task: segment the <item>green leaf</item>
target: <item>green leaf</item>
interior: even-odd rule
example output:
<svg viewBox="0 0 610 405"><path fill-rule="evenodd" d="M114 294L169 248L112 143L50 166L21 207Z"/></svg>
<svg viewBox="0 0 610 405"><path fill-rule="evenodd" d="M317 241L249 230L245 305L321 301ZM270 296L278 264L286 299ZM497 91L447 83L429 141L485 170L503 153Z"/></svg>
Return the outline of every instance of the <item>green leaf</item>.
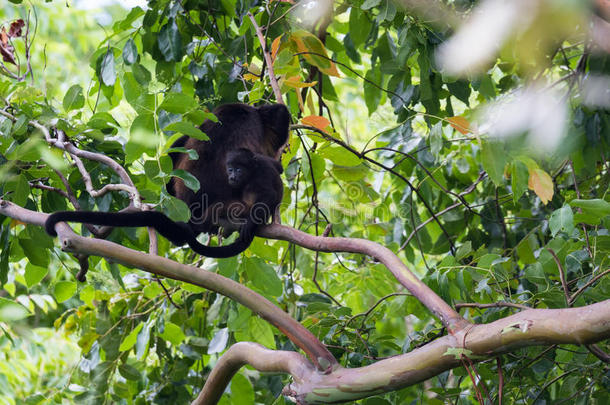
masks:
<svg viewBox="0 0 610 405"><path fill-rule="evenodd" d="M239 373L231 379L231 402L236 405L249 404L255 404L255 399L254 390L251 383L248 378Z"/></svg>
<svg viewBox="0 0 610 405"><path fill-rule="evenodd" d="M127 380L136 381L140 380L141 376L140 372L134 367L130 365L126 364L121 364L118 369L120 374ZM142 325L141 323L140 326Z"/></svg>
<svg viewBox="0 0 610 405"><path fill-rule="evenodd" d="M69 111L82 108L84 106L85 100L83 94L83 88L77 84L70 87L66 93L63 100L63 104L64 110Z"/></svg>
<svg viewBox="0 0 610 405"><path fill-rule="evenodd" d="M382 0L365 0L361 7L362 10L368 10L379 5L380 4Z"/></svg>
<svg viewBox="0 0 610 405"><path fill-rule="evenodd" d="M235 4L240 4L233 0L221 0L221 4L226 13L230 16L236 15L236 13Z"/></svg>
<svg viewBox="0 0 610 405"><path fill-rule="evenodd" d="M93 305L93 301L95 298L95 289L92 285L87 285L80 291L79 296L80 300L84 302L87 305L92 307Z"/></svg>
<svg viewBox="0 0 610 405"><path fill-rule="evenodd" d="M166 24L160 29L158 37L158 45L160 50L163 55L166 62L176 61L177 62L181 60L183 55L182 50L182 43L181 36L174 18L170 18L167 24Z"/></svg>
<svg viewBox="0 0 610 405"><path fill-rule="evenodd" d="M35 265L46 268L49 264L49 257L47 249L41 249L39 242L29 238L19 238L19 243L30 262Z"/></svg>
<svg viewBox="0 0 610 405"><path fill-rule="evenodd" d="M536 262L536 259L534 255L534 250L538 248L536 239L534 235L530 234L524 238L520 241L516 248L520 260L525 264L531 264Z"/></svg>
<svg viewBox="0 0 610 405"><path fill-rule="evenodd" d="M66 301L71 298L75 294L77 290L77 286L75 282L65 281L60 281L55 285L54 292L55 297L57 302L61 303Z"/></svg>
<svg viewBox="0 0 610 405"><path fill-rule="evenodd" d="M123 49L122 56L125 64L130 65L134 64L137 60L138 52L137 48L132 38L129 38L126 42Z"/></svg>
<svg viewBox="0 0 610 405"><path fill-rule="evenodd" d="M162 205L164 211L172 220L177 221L187 222L190 218L190 212L189 208L185 202L172 196L169 196L163 200Z"/></svg>
<svg viewBox="0 0 610 405"><path fill-rule="evenodd" d="M149 299L153 299L157 297L163 293L163 290L161 286L157 283L151 282L150 284L145 287L144 287L142 291L145 297Z"/></svg>
<svg viewBox="0 0 610 405"><path fill-rule="evenodd" d="M382 4L379 8L379 12L377 16L377 22L382 23L385 21L393 21L396 15L396 8L394 4L393 0L382 0Z"/></svg>
<svg viewBox="0 0 610 405"><path fill-rule="evenodd" d="M11 300L0 297L0 322L6 322L17 321L25 318L29 316L30 312L23 306Z"/></svg>
<svg viewBox="0 0 610 405"><path fill-rule="evenodd" d="M324 174L326 164L324 158L317 154L309 154L309 159L308 156L303 156L304 163L302 168L303 172L307 179L312 179L312 172L313 170L313 175L316 182L320 180Z"/></svg>
<svg viewBox="0 0 610 405"><path fill-rule="evenodd" d="M175 131L183 134L195 139L206 141L210 138L203 132L192 124L188 122L183 121L179 121L171 124L164 128L164 130L169 131Z"/></svg>
<svg viewBox="0 0 610 405"><path fill-rule="evenodd" d="M451 83L445 83L452 96L456 97L467 105L469 105L469 99L471 91L470 86L468 81L462 80L458 80Z"/></svg>
<svg viewBox="0 0 610 405"><path fill-rule="evenodd" d="M167 150L168 154L173 152L178 153L186 153L188 156L189 160L196 160L200 157L199 156L197 151L193 149L188 149L184 147L173 147Z"/></svg>
<svg viewBox="0 0 610 405"><path fill-rule="evenodd" d="M183 114L188 112L199 107L192 96L186 94L173 92L166 94L164 99L159 108L163 109L168 112L178 114Z"/></svg>
<svg viewBox="0 0 610 405"><path fill-rule="evenodd" d="M242 265L244 268L250 282L258 289L264 293L276 297L281 295L283 291L282 284L273 267L265 263L262 259L256 258L248 258L242 261Z"/></svg>
<svg viewBox="0 0 610 405"><path fill-rule="evenodd" d="M270 324L266 321L256 316L251 316L248 321L248 327L250 334L255 341L270 349L276 349L274 335Z"/></svg>
<svg viewBox="0 0 610 405"><path fill-rule="evenodd" d="M484 141L482 143L480 155L481 155L481 162L484 169L486 171L490 178L496 186L501 186L503 183L503 173L506 162L506 154L501 143L492 141Z"/></svg>
<svg viewBox="0 0 610 405"><path fill-rule="evenodd" d="M555 237L559 231L563 231L569 235L574 231L573 213L570 206L566 204L561 208L554 211L551 215L549 221L549 227L551 231L553 237Z"/></svg>
<svg viewBox="0 0 610 405"><path fill-rule="evenodd" d="M319 155L333 162L333 164L343 166L356 166L362 163L361 162L360 158L354 154L350 152L344 148L334 145L326 147L319 149Z"/></svg>
<svg viewBox="0 0 610 405"><path fill-rule="evenodd" d="M122 352L130 350L136 343L137 339L137 337L144 324L143 323L139 323L123 340L118 350Z"/></svg>
<svg viewBox="0 0 610 405"><path fill-rule="evenodd" d="M25 175L21 174L18 178L13 195L11 196L11 200L17 205L21 206L21 207L25 206L28 197L30 192L30 187L27 179Z"/></svg>
<svg viewBox="0 0 610 405"><path fill-rule="evenodd" d="M158 133L155 129L155 119L153 114L143 114L137 116L132 123L130 129L130 136L125 148L127 162L132 162L142 157L145 152L150 156L154 156L159 142L159 137Z"/></svg>
<svg viewBox="0 0 610 405"><path fill-rule="evenodd" d="M519 160L515 160L511 166L511 184L513 195L513 200L515 204L516 204L521 196L527 191L528 187L529 172L527 167L524 163Z"/></svg>
<svg viewBox="0 0 610 405"><path fill-rule="evenodd" d="M496 93L495 87L492 80L490 75L486 75L481 79L480 84L478 90L480 94L484 96L487 100L493 99L495 97Z"/></svg>
<svg viewBox="0 0 610 405"><path fill-rule="evenodd" d="M177 169L172 171L171 175L179 178L183 180L184 184L190 189L196 193L200 188L200 183L198 179L189 172L182 169Z"/></svg>
<svg viewBox="0 0 610 405"><path fill-rule="evenodd" d="M135 79L141 86L148 86L151 80L151 74L145 67L138 63L134 63L131 68Z"/></svg>
<svg viewBox="0 0 610 405"><path fill-rule="evenodd" d="M366 14L356 7L352 7L350 12L349 21L349 34L353 43L356 48L365 41L369 33L371 28L371 24Z"/></svg>
<svg viewBox="0 0 610 405"><path fill-rule="evenodd" d="M102 82L107 86L114 86L116 79L115 61L113 53L111 49L108 49L104 56L101 64L100 75Z"/></svg>
<svg viewBox="0 0 610 405"><path fill-rule="evenodd" d="M186 337L185 335L179 326L175 324L170 322L166 322L164 331L159 335L164 339L168 341L175 346L179 346Z"/></svg>
<svg viewBox="0 0 610 405"><path fill-rule="evenodd" d="M438 159L440 158L439 154L441 150L443 145L442 130L442 125L440 121L434 125L430 131L429 141L430 145L430 151L433 156Z"/></svg>
<svg viewBox="0 0 610 405"><path fill-rule="evenodd" d="M601 199L592 199L588 200L580 199L575 199L569 203L572 207L581 209L583 213L577 213L574 219L576 223L580 223L580 222L592 225L597 225L601 223L601 220L610 214L610 203Z"/></svg>
<svg viewBox="0 0 610 405"><path fill-rule="evenodd" d="M27 263L25 270L25 280L28 288L30 288L38 283L45 277L48 272L48 267L42 267L36 266L31 263Z"/></svg>
<svg viewBox="0 0 610 405"><path fill-rule="evenodd" d="M373 70L368 70L365 76L366 80L364 84L364 96L366 105L370 116L374 112L376 111L381 99L382 95L381 90L376 86L370 83L381 83L381 73L378 68Z"/></svg>
<svg viewBox="0 0 610 405"><path fill-rule="evenodd" d="M471 241L467 241L458 248L455 255L455 260L459 261L468 256L472 251L472 245Z"/></svg>

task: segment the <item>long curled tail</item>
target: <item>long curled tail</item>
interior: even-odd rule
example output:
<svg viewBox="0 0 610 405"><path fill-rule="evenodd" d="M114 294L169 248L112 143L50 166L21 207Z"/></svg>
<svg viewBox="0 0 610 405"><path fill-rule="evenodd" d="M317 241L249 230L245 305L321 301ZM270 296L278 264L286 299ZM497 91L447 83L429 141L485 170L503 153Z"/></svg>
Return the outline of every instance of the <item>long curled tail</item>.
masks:
<svg viewBox="0 0 610 405"><path fill-rule="evenodd" d="M225 258L235 256L244 251L248 248L254 239L254 235L257 225L249 220L240 229L238 238L234 242L229 245L221 246L207 246L198 242L195 237L187 241L187 242L193 251L203 256L215 258Z"/></svg>
<svg viewBox="0 0 610 405"><path fill-rule="evenodd" d="M239 237L234 243L224 246L206 246L197 241L195 234L187 222L175 222L162 213L154 211L124 212L125 213L84 211L60 211L49 215L45 223L45 231L53 237L57 236L55 225L59 222L73 222L116 227L152 227L161 235L177 246L188 244L193 251L203 256L215 258L225 258L237 255L247 249L253 240L256 224L250 221L246 222L241 228Z"/></svg>
<svg viewBox="0 0 610 405"><path fill-rule="evenodd" d="M108 212L78 211L60 211L49 215L45 223L45 229L48 234L54 237L58 235L55 230L55 225L59 222L73 222L97 225L119 227L153 227L163 236L177 246L181 246L189 242L190 238L194 238L194 233L188 224L184 222L175 222L162 213L154 211L122 212L124 213Z"/></svg>

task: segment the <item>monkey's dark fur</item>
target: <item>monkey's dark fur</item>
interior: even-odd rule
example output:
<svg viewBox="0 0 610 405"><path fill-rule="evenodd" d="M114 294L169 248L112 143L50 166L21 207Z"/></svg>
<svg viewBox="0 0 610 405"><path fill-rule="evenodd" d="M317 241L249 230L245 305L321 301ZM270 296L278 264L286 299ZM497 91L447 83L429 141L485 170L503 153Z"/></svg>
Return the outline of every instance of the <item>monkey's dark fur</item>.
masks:
<svg viewBox="0 0 610 405"><path fill-rule="evenodd" d="M162 213L152 211L115 213L79 211L62 211L51 214L45 224L46 232L56 237L55 224L65 221L119 227L153 227L164 237L179 246L187 243L195 252L208 257L229 257L238 254L247 248L252 241L256 227L269 219L269 215L273 215L282 198L283 187L280 176L282 169L276 158L280 150L287 140L290 115L285 106L279 104L257 107L240 104L226 104L214 110L218 123L206 119L200 128L210 139L204 142L184 135L171 146L195 150L199 155L198 159L190 160L187 153L170 153L174 169L182 169L190 173L200 181L200 188L196 193L186 187L181 179L172 176L166 187L170 194L184 201L191 211L191 218L188 223L172 221ZM217 232L221 225L226 234L238 229L241 235L231 245L214 247L203 245L196 240L196 236L204 232ZM239 187L230 187L227 173L229 166L245 168ZM254 207L261 209L267 203L267 215L261 215Z"/></svg>

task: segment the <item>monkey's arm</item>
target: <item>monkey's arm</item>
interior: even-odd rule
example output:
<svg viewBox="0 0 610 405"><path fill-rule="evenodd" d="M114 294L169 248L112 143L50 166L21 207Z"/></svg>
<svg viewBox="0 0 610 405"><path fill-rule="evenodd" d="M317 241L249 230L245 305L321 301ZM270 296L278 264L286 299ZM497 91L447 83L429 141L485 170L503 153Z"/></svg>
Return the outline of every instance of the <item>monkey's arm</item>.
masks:
<svg viewBox="0 0 610 405"><path fill-rule="evenodd" d="M181 246L195 238L195 236L191 228L187 223L181 222L174 222L162 213L154 211L127 212L123 213L109 212L76 211L61 211L53 213L49 216L45 223L45 229L48 234L54 237L58 235L55 230L55 225L59 222L73 222L116 227L153 227L157 232L177 246Z"/></svg>

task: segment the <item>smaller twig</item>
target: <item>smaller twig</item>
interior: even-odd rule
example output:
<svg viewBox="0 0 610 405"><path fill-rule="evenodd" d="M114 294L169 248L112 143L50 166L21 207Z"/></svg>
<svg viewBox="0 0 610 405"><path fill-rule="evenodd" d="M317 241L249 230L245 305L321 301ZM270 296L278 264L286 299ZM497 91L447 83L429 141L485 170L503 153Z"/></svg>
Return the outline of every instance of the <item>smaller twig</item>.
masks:
<svg viewBox="0 0 610 405"><path fill-rule="evenodd" d="M157 275L153 275L156 282L160 285L164 292L169 302L177 309L181 309L181 307L174 302L169 291L168 290L162 282L161 278Z"/></svg>
<svg viewBox="0 0 610 405"><path fill-rule="evenodd" d="M525 305L507 302L503 302L490 303L486 304L476 303L459 303L455 304L455 308L459 310L459 309L464 308L476 308L480 309L491 308L495 308L510 307L518 309L527 310L532 308Z"/></svg>
<svg viewBox="0 0 610 405"><path fill-rule="evenodd" d="M576 177L575 171L572 160L568 160L568 165L570 166L576 194L579 200L581 196ZM590 258L593 258L593 256L590 245L588 232L585 224L581 224L583 232L585 237L586 249L588 253ZM577 208L578 213L583 211L579 208Z"/></svg>
<svg viewBox="0 0 610 405"><path fill-rule="evenodd" d="M506 225L501 209L499 199L498 187L495 187L495 196L494 200L496 209L496 215L497 215L501 225L503 241L503 248L506 249L508 248L507 232Z"/></svg>
<svg viewBox="0 0 610 405"><path fill-rule="evenodd" d="M569 307L573 304L570 300L570 296L566 280L565 273L563 266L560 261L553 249L549 248L547 248L547 249L552 256L557 266L558 266L561 283L563 288L565 301L567 306Z"/></svg>
<svg viewBox="0 0 610 405"><path fill-rule="evenodd" d="M312 280L314 284L317 288L319 292L325 295L334 302L337 306L342 306L342 304L328 292L322 288L317 280L317 277L319 265L318 257L319 259L319 253L320 252L316 251L315 256L314 274L313 275ZM322 237L328 237L332 228L332 224L328 223L328 224L323 232Z"/></svg>
<svg viewBox="0 0 610 405"><path fill-rule="evenodd" d="M592 345L585 345L586 349L591 353L600 360L605 363L610 363L610 355L605 352L598 346L594 344L590 344Z"/></svg>
<svg viewBox="0 0 610 405"><path fill-rule="evenodd" d="M496 359L497 364L498 376L498 405L502 405L503 391L504 384L504 380L502 368L502 360L500 356L499 355Z"/></svg>
<svg viewBox="0 0 610 405"><path fill-rule="evenodd" d="M472 371L470 367L472 363L468 357L461 353L460 359L463 366L466 370L472 383L473 388L475 396L480 405L485 405L481 392L477 385L477 378L473 375L474 367Z"/></svg>
<svg viewBox="0 0 610 405"><path fill-rule="evenodd" d="M274 72L273 66L273 62L269 53L267 49L265 38L253 15L249 12L247 14L251 21L254 27L261 46L262 52L267 65L267 69L270 80L270 83L275 95L277 103L284 104L283 98L276 78Z"/></svg>
<svg viewBox="0 0 610 405"><path fill-rule="evenodd" d="M57 193L63 197L65 198L69 198L67 193L64 191L55 187L50 186L40 183L42 182L34 183L30 182L29 184L31 188L35 188L43 190L50 191Z"/></svg>
<svg viewBox="0 0 610 405"><path fill-rule="evenodd" d="M575 292L572 295L569 300L570 301L570 305L573 304L577 297L589 287L607 274L610 273L610 268L605 270L596 276L594 277L586 283Z"/></svg>
<svg viewBox="0 0 610 405"><path fill-rule="evenodd" d="M532 403L536 403L541 394L551 385L558 381L563 379L564 378L568 375L578 370L578 368L574 368L574 369L569 370L557 376L546 383L542 386L537 394L534 398L532 402Z"/></svg>
<svg viewBox="0 0 610 405"><path fill-rule="evenodd" d="M406 293L391 293L382 297L376 302L366 311L355 315L348 319L343 327L343 329L347 328L351 322L355 319L359 317L363 317L360 328L363 328L367 317L383 302L389 298L396 296L408 296L412 294Z"/></svg>

